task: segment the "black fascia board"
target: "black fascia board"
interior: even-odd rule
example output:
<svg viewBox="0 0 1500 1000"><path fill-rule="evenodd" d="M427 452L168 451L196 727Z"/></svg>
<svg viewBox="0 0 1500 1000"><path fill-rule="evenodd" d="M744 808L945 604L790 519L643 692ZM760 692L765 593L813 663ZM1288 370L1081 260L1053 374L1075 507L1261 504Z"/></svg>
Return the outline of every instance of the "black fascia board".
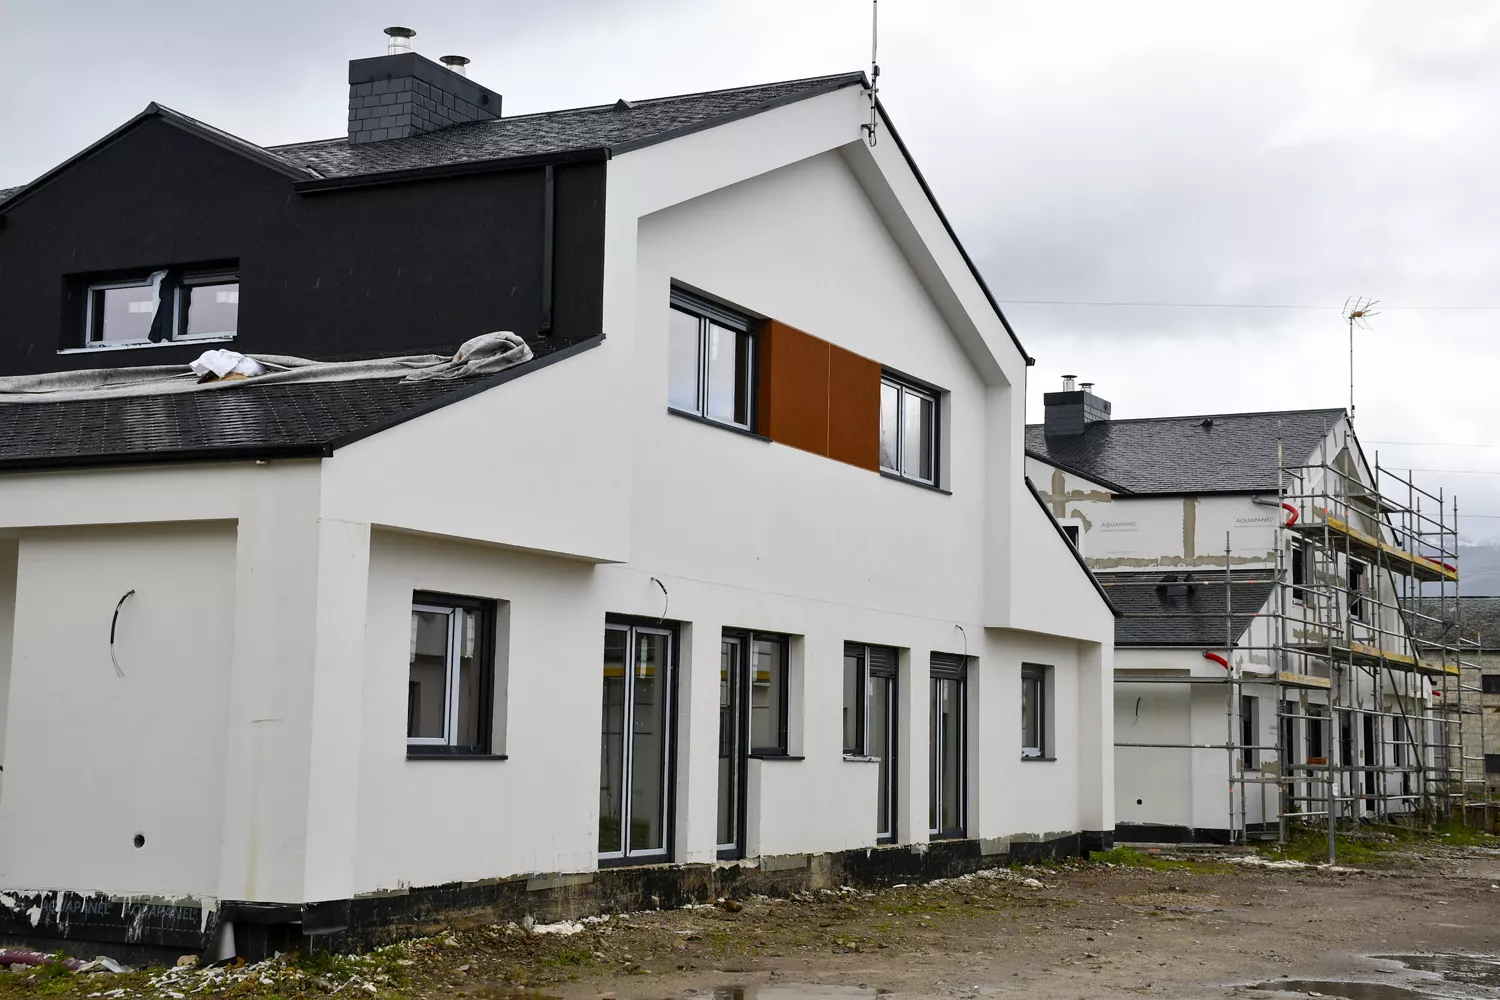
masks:
<svg viewBox="0 0 1500 1000"><path fill-rule="evenodd" d="M1023 450L1026 456L1048 464L1064 472L1087 479L1097 484L1105 487L1125 496L1135 495L1133 491L1123 487L1099 476L1060 462L1044 453L1027 448Z"/></svg>
<svg viewBox="0 0 1500 1000"><path fill-rule="evenodd" d="M885 125L955 247L1015 346L1021 355L1027 367L1035 365L1035 359L1030 356L1014 331L999 304L948 220L924 176L882 104L877 99L876 106L880 119Z"/></svg>
<svg viewBox="0 0 1500 1000"><path fill-rule="evenodd" d="M1023 477L1026 486L1038 505L1054 528L1057 535L1071 553L1099 596L1116 620L1122 617L1121 612L1117 609L1076 547L1068 537L1037 490L1029 477Z"/></svg>
<svg viewBox="0 0 1500 1000"><path fill-rule="evenodd" d="M334 439L326 444L329 453L425 414L470 397L599 346L605 339L605 334L601 333L556 350L532 361L514 367L431 399Z"/></svg>
<svg viewBox="0 0 1500 1000"><path fill-rule="evenodd" d="M309 194L430 179L471 175L567 164L604 161L610 157L609 147L579 147L555 152L476 160L431 166L327 178L303 179L292 185L296 193Z"/></svg>
<svg viewBox="0 0 1500 1000"><path fill-rule="evenodd" d="M311 176L309 171L297 167L254 144L151 101L145 109L114 130L14 192L0 204L0 212L7 212L77 163L101 151L149 118L156 117L226 150L243 156L294 179L305 179Z"/></svg>
<svg viewBox="0 0 1500 1000"><path fill-rule="evenodd" d="M636 139L614 144L608 147L611 155L618 155L651 146L757 115L778 108L837 91L856 84L869 85L865 74L861 71L846 74L830 80L819 86L798 91L755 105L688 125L681 126Z"/></svg>

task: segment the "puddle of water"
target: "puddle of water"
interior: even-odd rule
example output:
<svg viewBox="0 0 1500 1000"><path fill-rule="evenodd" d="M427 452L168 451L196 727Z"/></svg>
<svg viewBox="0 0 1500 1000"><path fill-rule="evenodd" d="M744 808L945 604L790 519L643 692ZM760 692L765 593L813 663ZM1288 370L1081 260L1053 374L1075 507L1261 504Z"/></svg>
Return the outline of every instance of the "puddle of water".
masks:
<svg viewBox="0 0 1500 1000"><path fill-rule="evenodd" d="M1443 980L1467 985L1500 988L1500 958L1446 954L1424 955L1399 955L1377 955L1372 958L1398 962L1410 969L1440 975Z"/></svg>
<svg viewBox="0 0 1500 1000"><path fill-rule="evenodd" d="M1446 995L1385 984L1356 982L1306 980L1278 980L1253 985L1252 989L1270 991L1284 991L1289 993L1314 994L1345 1000L1442 1000Z"/></svg>
<svg viewBox="0 0 1500 1000"><path fill-rule="evenodd" d="M713 1000L875 1000L882 991L876 989L856 986L836 986L801 984L775 984L755 986L738 986L715 988L712 992Z"/></svg>

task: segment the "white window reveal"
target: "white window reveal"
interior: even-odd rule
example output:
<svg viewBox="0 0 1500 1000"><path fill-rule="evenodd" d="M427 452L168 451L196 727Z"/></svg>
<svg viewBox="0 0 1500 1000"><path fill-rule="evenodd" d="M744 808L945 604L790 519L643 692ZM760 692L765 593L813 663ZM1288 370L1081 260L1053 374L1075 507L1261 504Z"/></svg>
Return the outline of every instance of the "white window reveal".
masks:
<svg viewBox="0 0 1500 1000"><path fill-rule="evenodd" d="M490 752L493 708L494 602L418 593L412 604L409 653L407 726L407 755L454 754L484 755Z"/></svg>
<svg viewBox="0 0 1500 1000"><path fill-rule="evenodd" d="M676 411L747 430L753 429L756 355L753 319L677 289L671 293L669 336L669 407Z"/></svg>
<svg viewBox="0 0 1500 1000"><path fill-rule="evenodd" d="M929 485L937 485L939 470L938 440L939 394L935 391L886 373L882 378L880 413L880 463L882 471L891 475Z"/></svg>

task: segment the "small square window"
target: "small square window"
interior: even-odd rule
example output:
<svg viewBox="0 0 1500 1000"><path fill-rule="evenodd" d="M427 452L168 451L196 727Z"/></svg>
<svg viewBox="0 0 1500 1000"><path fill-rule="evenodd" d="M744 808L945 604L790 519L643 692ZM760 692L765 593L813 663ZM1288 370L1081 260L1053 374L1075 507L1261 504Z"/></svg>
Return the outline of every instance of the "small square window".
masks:
<svg viewBox="0 0 1500 1000"><path fill-rule="evenodd" d="M882 377L880 411L880 466L885 473L929 485L936 485L939 473L938 439L939 395L935 392L887 374Z"/></svg>
<svg viewBox="0 0 1500 1000"><path fill-rule="evenodd" d="M1486 774L1500 774L1500 754L1484 754L1484 768Z"/></svg>
<svg viewBox="0 0 1500 1000"><path fill-rule="evenodd" d="M1042 758L1047 756L1047 681L1050 667L1026 664L1022 668L1021 710L1022 714L1022 758Z"/></svg>
<svg viewBox="0 0 1500 1000"><path fill-rule="evenodd" d="M672 290L669 327L669 374L668 405L673 409L739 428L753 429L756 353L752 319L676 289Z"/></svg>
<svg viewBox="0 0 1500 1000"><path fill-rule="evenodd" d="M411 612L408 679L407 734L408 754L486 754L490 752L493 710L495 602L420 593L414 596Z"/></svg>
<svg viewBox="0 0 1500 1000"><path fill-rule="evenodd" d="M184 278L178 288L176 300L176 318L173 339L180 340L233 337L237 334L239 293L238 279L232 275L196 275Z"/></svg>
<svg viewBox="0 0 1500 1000"><path fill-rule="evenodd" d="M1481 692L1491 694L1500 694L1500 674L1483 674L1481 677Z"/></svg>

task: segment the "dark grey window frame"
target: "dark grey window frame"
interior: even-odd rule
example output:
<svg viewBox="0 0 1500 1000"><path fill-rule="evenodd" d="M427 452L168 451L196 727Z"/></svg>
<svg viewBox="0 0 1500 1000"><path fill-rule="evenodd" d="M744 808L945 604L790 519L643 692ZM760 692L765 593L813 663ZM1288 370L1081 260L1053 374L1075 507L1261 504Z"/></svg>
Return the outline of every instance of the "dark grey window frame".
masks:
<svg viewBox="0 0 1500 1000"><path fill-rule="evenodd" d="M608 612L605 617L604 633L612 629L627 632L627 656L634 657L636 646L633 640L638 632L667 635L668 645L667 667L668 675L664 689L665 703L663 710L666 726L664 749L666 757L663 777L663 848L631 850L628 833L621 836L621 850L598 852L596 843L597 862L600 869L669 862L676 856L677 785L679 740L678 729L678 680L680 672L680 629L677 621ZM634 749L626 751L621 763L624 794L628 796L630 765L626 758Z"/></svg>
<svg viewBox="0 0 1500 1000"><path fill-rule="evenodd" d="M959 792L958 810L959 825L947 828L933 827L929 819L929 840L959 839L967 836L968 776L968 693L967 689L968 657L960 655L934 652L929 657L929 715L935 714L937 683L941 681L956 681L958 693L957 716L959 720L958 748L959 752L956 764L956 782ZM933 797L940 794L940 782L935 780L937 767L934 759L929 759L929 812L942 813L941 804ZM929 752L933 743L942 739L930 725Z"/></svg>
<svg viewBox="0 0 1500 1000"><path fill-rule="evenodd" d="M844 756L851 758L870 758L871 709L873 680L877 678L891 682L889 731L887 740L890 750L890 758L886 763L891 780L889 789L881 788L878 793L887 796L887 812L891 829L882 833L877 830L877 843L890 843L896 840L897 804L899 799L898 758L900 716L899 695L899 649L890 646L845 642L844 658L857 658L859 662L856 690L859 703L857 707L857 747L844 746Z"/></svg>
<svg viewBox="0 0 1500 1000"><path fill-rule="evenodd" d="M941 490L944 469L942 451L943 404L946 392L942 389L889 368L883 368L881 376L882 392L887 385L900 390L897 418L897 453L894 468L880 463L880 473L887 477ZM909 393L929 399L933 405L933 414L930 445L932 458L932 475L930 479L905 474L903 470L905 445L902 435L904 424L905 401ZM884 417L882 402L880 418ZM881 438L885 428L881 427Z"/></svg>
<svg viewBox="0 0 1500 1000"><path fill-rule="evenodd" d="M1249 770L1255 768L1258 762L1257 742L1258 723L1257 719L1259 700L1255 695L1240 694L1240 727L1241 759L1242 769Z"/></svg>
<svg viewBox="0 0 1500 1000"><path fill-rule="evenodd" d="M1023 705L1023 719L1021 756L1027 760L1053 760L1048 751L1049 723L1049 702L1048 691L1052 666L1032 663L1022 663ZM1036 716L1037 747L1025 746L1024 689L1027 684L1036 684L1036 691L1032 709Z"/></svg>
<svg viewBox="0 0 1500 1000"><path fill-rule="evenodd" d="M1306 604L1306 593L1303 588L1306 583L1306 564L1307 548L1299 541L1294 541L1291 546L1290 564L1290 575L1293 586L1291 592L1293 602L1297 604Z"/></svg>
<svg viewBox="0 0 1500 1000"><path fill-rule="evenodd" d="M1369 578L1370 564L1360 560L1350 558L1347 565L1348 601L1348 608L1350 620L1368 624L1367 610L1369 606L1360 590Z"/></svg>
<svg viewBox="0 0 1500 1000"><path fill-rule="evenodd" d="M746 715L747 753L750 758L769 757L788 757L790 689L790 636L786 634L739 628L724 628L721 639L741 642L742 646L742 661L745 665L743 699ZM779 712L776 746L758 746L753 743L753 707L751 695L753 684L753 659L751 655L755 641L771 641L779 644L781 652L781 677L777 693Z"/></svg>
<svg viewBox="0 0 1500 1000"><path fill-rule="evenodd" d="M1500 674L1487 674L1481 674L1481 694L1500 694Z"/></svg>
<svg viewBox="0 0 1500 1000"><path fill-rule="evenodd" d="M474 744L455 744L413 743L409 734L406 749L407 758L505 758L492 753L494 731L496 643L497 639L498 601L490 599L415 590L411 602L412 609L422 606L474 611L477 616L475 657L480 666L479 707L479 742ZM408 687L408 719L410 711L410 691Z"/></svg>
<svg viewBox="0 0 1500 1000"><path fill-rule="evenodd" d="M760 321L744 313L738 312L703 297L673 286L670 293L669 308L692 316L699 320L696 383L696 406L692 409L684 409L669 402L668 409L675 414L693 417L714 425L755 434L759 418L757 394L759 386ZM716 324L746 335L749 339L744 385L746 396L746 422L727 421L709 416L707 403L708 359L707 345L710 324Z"/></svg>

